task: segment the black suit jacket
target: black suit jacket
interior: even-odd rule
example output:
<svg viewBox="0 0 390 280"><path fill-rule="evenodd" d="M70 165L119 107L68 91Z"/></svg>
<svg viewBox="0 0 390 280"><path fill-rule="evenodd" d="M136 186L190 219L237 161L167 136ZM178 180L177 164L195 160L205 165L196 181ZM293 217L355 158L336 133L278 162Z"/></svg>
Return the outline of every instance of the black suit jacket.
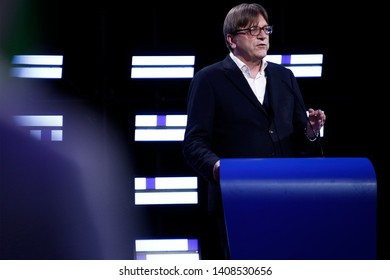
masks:
<svg viewBox="0 0 390 280"><path fill-rule="evenodd" d="M266 91L268 102L268 107L263 106L257 99L241 71L228 54L225 59L212 65L207 66L196 73L190 85L188 94L187 123L183 144L183 153L188 164L208 181L213 182L212 170L215 162L221 158L257 158L280 157L318 156L319 146L319 141L310 142L305 135L305 130L307 122L306 110L298 84L291 70L275 63L269 62L265 70L267 81Z"/></svg>

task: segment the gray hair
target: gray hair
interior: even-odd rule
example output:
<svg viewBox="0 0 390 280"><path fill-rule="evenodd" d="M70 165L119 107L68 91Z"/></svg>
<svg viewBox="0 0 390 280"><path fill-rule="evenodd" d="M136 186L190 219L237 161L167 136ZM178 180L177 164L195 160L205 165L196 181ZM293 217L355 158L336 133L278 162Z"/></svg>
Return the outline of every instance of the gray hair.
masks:
<svg viewBox="0 0 390 280"><path fill-rule="evenodd" d="M265 8L261 5L257 3L242 3L232 8L228 13L225 18L223 26L223 33L226 45L230 51L230 46L226 39L228 34L233 34L237 29L244 28L257 24L258 15L262 15L268 24L269 21L268 14Z"/></svg>

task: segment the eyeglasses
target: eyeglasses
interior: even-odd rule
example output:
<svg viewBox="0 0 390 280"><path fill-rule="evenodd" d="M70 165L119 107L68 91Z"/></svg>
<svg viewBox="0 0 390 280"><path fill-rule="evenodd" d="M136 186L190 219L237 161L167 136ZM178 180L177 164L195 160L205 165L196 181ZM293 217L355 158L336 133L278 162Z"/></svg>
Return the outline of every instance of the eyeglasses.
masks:
<svg viewBox="0 0 390 280"><path fill-rule="evenodd" d="M233 34L243 34L248 32L253 36L257 36L263 31L268 35L272 34L273 30L273 26L269 25L267 25L262 27L256 26L255 26L248 28L235 30Z"/></svg>

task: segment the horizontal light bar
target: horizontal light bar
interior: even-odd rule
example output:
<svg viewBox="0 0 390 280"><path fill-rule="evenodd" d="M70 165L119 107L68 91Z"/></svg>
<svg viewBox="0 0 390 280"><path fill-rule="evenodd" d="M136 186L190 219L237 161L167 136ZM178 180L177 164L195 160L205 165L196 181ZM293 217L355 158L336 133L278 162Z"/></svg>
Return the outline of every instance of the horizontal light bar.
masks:
<svg viewBox="0 0 390 280"><path fill-rule="evenodd" d="M282 64L288 63L290 61L289 63L293 64L322 64L323 62L323 54L304 54L300 55L291 55L290 58L283 56Z"/></svg>
<svg viewBox="0 0 390 280"><path fill-rule="evenodd" d="M180 189L184 190L193 189L197 189L198 181L198 177L160 177L152 178L140 177L134 178L135 190L170 190L174 189L176 190Z"/></svg>
<svg viewBox="0 0 390 280"><path fill-rule="evenodd" d="M200 260L200 258L199 253L187 252L189 253L136 253L136 260L142 260L161 261L195 261Z"/></svg>
<svg viewBox="0 0 390 280"><path fill-rule="evenodd" d="M286 66L286 68L289 68L293 72L296 77L321 77L322 73L322 66Z"/></svg>
<svg viewBox="0 0 390 280"><path fill-rule="evenodd" d="M14 66L10 70L10 76L14 77L23 78L37 78L58 79L62 78L62 73L63 55L16 55L13 58L12 63Z"/></svg>
<svg viewBox="0 0 390 280"><path fill-rule="evenodd" d="M11 70L10 74L12 77L27 78L47 78L60 79L62 76L62 68L56 67L12 67Z"/></svg>
<svg viewBox="0 0 390 280"><path fill-rule="evenodd" d="M198 177L137 177L134 178L135 198L135 205L151 205L174 204L198 204L198 195L197 191L198 185Z"/></svg>
<svg viewBox="0 0 390 280"><path fill-rule="evenodd" d="M194 70L195 56L133 56L132 60L131 77L135 79L140 78L193 78Z"/></svg>
<svg viewBox="0 0 390 280"><path fill-rule="evenodd" d="M159 114L161 115L136 115L135 120L135 141L182 141L184 138L185 129L187 122L187 115L165 115Z"/></svg>
<svg viewBox="0 0 390 280"><path fill-rule="evenodd" d="M143 239L141 240L135 240L135 248L136 252L167 252L188 251L198 251L198 239Z"/></svg>
<svg viewBox="0 0 390 280"><path fill-rule="evenodd" d="M37 65L62 65L63 63L63 56L61 55L15 55L12 60L12 64L18 64Z"/></svg>
<svg viewBox="0 0 390 280"><path fill-rule="evenodd" d="M180 65L193 66L195 62L195 56L133 56L132 59L132 65L135 66L148 66L146 65L153 66L151 65L156 66L158 65L163 66L173 65L178 66Z"/></svg>
<svg viewBox="0 0 390 280"><path fill-rule="evenodd" d="M322 77L322 72L323 54L293 54L291 55L267 55L265 59L268 61L283 65L292 70L292 71L296 77Z"/></svg>
<svg viewBox="0 0 390 280"><path fill-rule="evenodd" d="M136 115L135 120L135 126L138 127L163 127L161 126L170 127L185 127L187 122L187 115Z"/></svg>
<svg viewBox="0 0 390 280"><path fill-rule="evenodd" d="M268 61L273 62L278 64L282 64L286 65L291 64L322 64L323 62L323 54L297 54L293 55L267 55L265 59Z"/></svg>
<svg viewBox="0 0 390 280"><path fill-rule="evenodd" d="M63 116L61 115L18 115L13 117L17 125L24 126L57 126L61 127L63 124Z"/></svg>
<svg viewBox="0 0 390 280"><path fill-rule="evenodd" d="M192 78L194 73L194 68L192 67L139 67L135 68L132 68L131 73L131 78L135 79L138 78Z"/></svg>
<svg viewBox="0 0 390 280"><path fill-rule="evenodd" d="M136 129L135 132L135 141L181 141L184 139L185 129Z"/></svg>
<svg viewBox="0 0 390 280"><path fill-rule="evenodd" d="M175 192L169 191L171 192L135 192L135 205L157 205L178 204L198 204L198 193L195 191L187 191Z"/></svg>

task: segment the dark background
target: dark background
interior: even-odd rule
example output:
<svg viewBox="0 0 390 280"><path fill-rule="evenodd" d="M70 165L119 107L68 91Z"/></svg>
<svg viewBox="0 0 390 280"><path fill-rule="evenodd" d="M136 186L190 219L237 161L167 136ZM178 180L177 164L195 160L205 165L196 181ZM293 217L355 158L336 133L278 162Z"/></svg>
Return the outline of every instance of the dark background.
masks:
<svg viewBox="0 0 390 280"><path fill-rule="evenodd" d="M133 204L132 179L136 175L142 177L175 176L192 176L196 175L184 164L179 143L156 143L134 142L134 115L146 113L157 114L185 114L186 96L190 79L156 80L130 80L131 56L136 55L196 55L195 71L226 56L227 52L222 33L223 20L229 9L240 1L226 1L204 4L199 2L153 1L119 1L115 0L87 1L68 0L64 1L33 0L21 2L9 18L11 23L1 42L3 54L7 59L16 54L64 54L63 77L60 81L36 81L40 86L44 84L57 93L35 98L29 97L37 107L26 104L22 107L32 113L41 113L39 108L45 108L45 113L68 112L81 105L88 108L88 113L81 116L73 114L74 119L64 126L64 134L76 127L82 131L92 125L94 130L98 131L100 171L106 172L114 159L109 155L112 143L109 138L114 131L122 148L119 153L129 161L127 173L129 180L125 186L116 186L107 181L107 188L128 188L129 205ZM386 160L388 156L387 141L387 126L390 117L386 112L385 90L381 85L385 81L380 72L382 38L379 34L383 28L381 15L383 7L374 6L345 6L331 5L326 1L299 2L261 1L269 13L270 23L274 26L269 54L323 53L324 57L322 78L298 78L307 106L324 110L328 116L322 141L325 157L366 157L370 159L377 173L378 191L378 259L390 259L389 230L385 228L389 218L389 181ZM204 189L200 189L200 204L195 206L157 206L124 208L133 215L142 217L142 226L133 225L129 239L142 238L198 237L202 230ZM108 258L132 258L133 254L130 249L125 253L111 254Z"/></svg>

